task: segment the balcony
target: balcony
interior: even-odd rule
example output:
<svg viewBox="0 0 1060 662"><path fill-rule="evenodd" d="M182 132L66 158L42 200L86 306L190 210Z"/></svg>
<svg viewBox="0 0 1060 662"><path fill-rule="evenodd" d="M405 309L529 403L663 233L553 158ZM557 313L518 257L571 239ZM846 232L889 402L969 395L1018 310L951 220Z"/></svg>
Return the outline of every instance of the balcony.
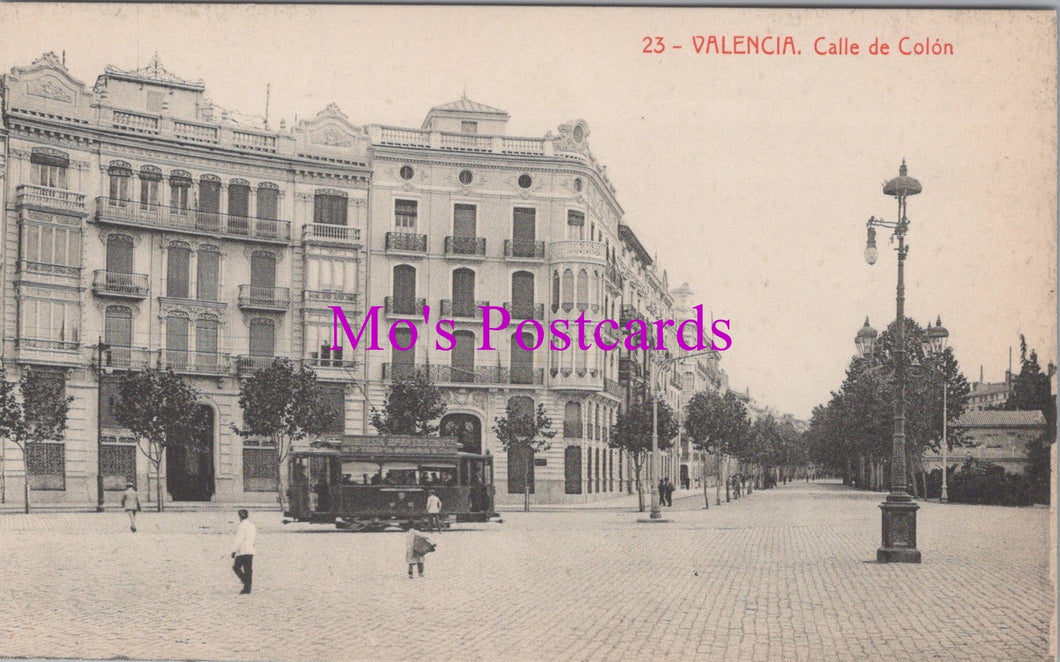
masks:
<svg viewBox="0 0 1060 662"><path fill-rule="evenodd" d="M102 365L105 371L128 371L145 370L153 366L154 352L146 348L111 345L108 349L104 350Z"/></svg>
<svg viewBox="0 0 1060 662"><path fill-rule="evenodd" d="M160 367L172 369L176 373L186 374L216 376L227 375L230 371L230 356L226 353L204 352L181 350L161 349Z"/></svg>
<svg viewBox="0 0 1060 662"><path fill-rule="evenodd" d="M62 189L25 184L16 187L17 205L52 210L71 211L85 213L85 194Z"/></svg>
<svg viewBox="0 0 1060 662"><path fill-rule="evenodd" d="M531 303L517 303L505 302L504 307L510 314L511 319L516 320L527 320L531 319L538 320L544 320L544 303L537 304Z"/></svg>
<svg viewBox="0 0 1060 662"><path fill-rule="evenodd" d="M621 397L623 393L623 390L620 384L614 380L604 377L604 388L605 392L616 397Z"/></svg>
<svg viewBox="0 0 1060 662"><path fill-rule="evenodd" d="M95 270L93 274L92 289L97 296L104 296L133 299L145 299L149 294L149 278L148 274L127 273L103 270Z"/></svg>
<svg viewBox="0 0 1060 662"><path fill-rule="evenodd" d="M389 380L408 377L419 374L426 375L433 383L480 385L542 385L544 380L544 368L493 366L470 366L466 367L439 365L407 364L399 364L383 363L383 380Z"/></svg>
<svg viewBox="0 0 1060 662"><path fill-rule="evenodd" d="M574 369L567 367L558 369L554 368L550 370L550 387L557 389L566 390L595 391L603 391L603 379L598 369L590 369L586 368Z"/></svg>
<svg viewBox="0 0 1060 662"><path fill-rule="evenodd" d="M490 306L489 301L470 301L442 299L440 302L441 310L441 318L446 319L482 319L482 314L481 307Z"/></svg>
<svg viewBox="0 0 1060 662"><path fill-rule="evenodd" d="M237 373L241 376L248 376L258 371L271 367L276 358L275 356L261 356L241 355L236 357L236 367Z"/></svg>
<svg viewBox="0 0 1060 662"><path fill-rule="evenodd" d="M75 367L80 366L82 362L79 342L47 339L16 338L16 362L21 363Z"/></svg>
<svg viewBox="0 0 1060 662"><path fill-rule="evenodd" d="M290 306L290 298L289 289L285 287L263 287L246 284L240 284L239 290L237 306L242 310L286 311Z"/></svg>
<svg viewBox="0 0 1060 662"><path fill-rule="evenodd" d="M398 232L387 232L385 235L385 249L389 251L411 253L425 253L427 250L427 235L423 234L418 234Z"/></svg>
<svg viewBox="0 0 1060 662"><path fill-rule="evenodd" d="M318 304L325 307L337 305L343 309L344 313L357 314L361 313L360 302L360 294L355 292L330 291L326 290L305 290L303 293L303 300L308 307L313 307L313 304Z"/></svg>
<svg viewBox="0 0 1060 662"><path fill-rule="evenodd" d="M397 298L387 296L384 300L384 310L385 314L393 316L414 316L418 317L422 315L427 301L423 298Z"/></svg>
<svg viewBox="0 0 1060 662"><path fill-rule="evenodd" d="M361 243L361 229L342 225L311 223L303 225L302 242L307 243L352 247L359 247Z"/></svg>
<svg viewBox="0 0 1060 662"><path fill-rule="evenodd" d="M329 370L347 370L356 367L356 362L352 359L345 359L341 358L341 352L332 352L331 356L322 358L318 357L316 352L313 352L310 358L304 359L304 364L318 370L323 370L325 374Z"/></svg>
<svg viewBox="0 0 1060 662"><path fill-rule="evenodd" d="M228 238L249 239L273 243L286 243L290 241L290 221L253 218L216 212L202 211L141 203L125 200L113 200L104 196L96 198L97 203L96 218L97 222L128 226L154 228L207 236L222 236Z"/></svg>
<svg viewBox="0 0 1060 662"><path fill-rule="evenodd" d="M555 262L563 261L594 262L602 265L606 264L606 258L605 243L583 240L556 241L550 244L550 261Z"/></svg>
<svg viewBox="0 0 1060 662"><path fill-rule="evenodd" d="M445 238L444 251L447 256L476 257L485 257L486 243L486 239L482 237L468 237L448 236Z"/></svg>
<svg viewBox="0 0 1060 662"><path fill-rule="evenodd" d="M613 264L609 264L606 268L605 273L607 283L615 290L620 292L623 288L625 280L617 266Z"/></svg>
<svg viewBox="0 0 1060 662"><path fill-rule="evenodd" d="M644 378L644 370L638 361L627 357L619 358L618 375L619 384L627 384L632 381Z"/></svg>
<svg viewBox="0 0 1060 662"><path fill-rule="evenodd" d="M543 260L545 255L545 245L543 241L504 240L504 255L506 259L518 261L519 260Z"/></svg>

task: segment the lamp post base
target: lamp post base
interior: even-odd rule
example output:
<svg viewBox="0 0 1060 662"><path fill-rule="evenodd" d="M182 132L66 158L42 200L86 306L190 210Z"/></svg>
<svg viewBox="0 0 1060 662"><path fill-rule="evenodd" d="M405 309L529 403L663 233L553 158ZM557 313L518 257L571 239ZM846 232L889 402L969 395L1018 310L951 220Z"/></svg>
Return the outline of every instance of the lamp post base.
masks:
<svg viewBox="0 0 1060 662"><path fill-rule="evenodd" d="M921 563L921 554L916 547L916 512L920 507L907 496L890 494L885 502L880 505L882 513L882 545L877 551L877 563Z"/></svg>

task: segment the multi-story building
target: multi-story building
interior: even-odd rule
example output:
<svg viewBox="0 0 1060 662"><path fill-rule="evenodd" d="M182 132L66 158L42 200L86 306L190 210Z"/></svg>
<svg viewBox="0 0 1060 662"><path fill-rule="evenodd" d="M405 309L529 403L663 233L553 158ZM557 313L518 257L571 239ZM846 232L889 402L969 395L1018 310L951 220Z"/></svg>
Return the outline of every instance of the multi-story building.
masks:
<svg viewBox="0 0 1060 662"><path fill-rule="evenodd" d="M3 78L3 258L3 357L9 380L31 369L37 376L61 380L73 400L65 439L31 446L25 468L9 446L5 451L4 475L20 479L27 468L36 501L95 502L98 459L108 495L114 499L126 479L134 479L151 496L147 464L110 411L120 373L130 370L167 366L186 377L201 394L201 414L208 424L199 451L168 454L164 482L174 500L272 498L274 469L269 447L240 439L230 429L241 422L238 379L277 356L300 357L319 367L321 378L334 383L326 395L345 416L335 426L356 424L361 411L344 407L346 383L358 377L355 356L334 356L323 348L330 326L327 305L337 300L356 306L365 270L361 234L366 226L370 163L367 137L332 106L294 128L277 130L212 105L202 82L183 80L166 71L157 60L134 72L108 67L91 88L75 78L52 53L13 71Z"/></svg>
<svg viewBox="0 0 1060 662"><path fill-rule="evenodd" d="M554 319L675 319L668 279L626 221L612 185L589 149L587 123L575 120L540 138L506 136L508 113L464 99L430 109L422 127L356 126L334 104L290 128L219 108L207 98L205 84L172 75L156 60L134 72L108 67L91 88L75 78L54 55L50 54L3 77L3 121L0 125L3 264L3 360L10 380L25 372L61 381L73 399L65 438L33 446L26 463L5 443L0 475L18 483L27 475L36 502L94 503L99 473L111 501L129 478L147 495L155 494L148 464L111 411L120 375L127 371L170 366L201 393L201 415L208 424L198 449L168 452L162 477L168 497L178 500L272 500L276 470L267 444L238 437L240 381L279 355L314 366L336 415L329 433L373 434L369 418L394 377L424 371L443 391L449 408L440 426L470 449L495 454L498 501L521 499L523 462L528 462L536 501L590 500L630 489L630 460L607 444L618 413L650 392L651 351L550 349L523 350L537 342L535 323L547 330ZM505 455L491 428L508 407L530 409L543 404L558 432L551 449L531 457ZM380 331L407 349L333 348L333 306L341 306L350 324L360 326L376 305ZM661 371L655 388L677 410L688 387L676 371ZM690 388L724 379L715 355L696 359L703 377ZM453 348L439 349L435 323L455 319ZM509 327L484 336L482 306L492 306L491 326L509 317ZM682 461L676 448L660 469L676 481ZM667 346L677 350L673 327L666 329Z"/></svg>

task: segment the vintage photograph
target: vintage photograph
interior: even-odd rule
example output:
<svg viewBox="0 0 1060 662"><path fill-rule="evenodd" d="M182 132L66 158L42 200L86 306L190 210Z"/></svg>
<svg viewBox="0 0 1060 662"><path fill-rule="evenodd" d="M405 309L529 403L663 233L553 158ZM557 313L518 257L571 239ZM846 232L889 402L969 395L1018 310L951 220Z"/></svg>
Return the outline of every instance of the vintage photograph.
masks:
<svg viewBox="0 0 1060 662"><path fill-rule="evenodd" d="M1054 660L1056 655L1057 37L1055 10L800 9L508 6L55 4L0 4L0 587L0 658L251 660L802 660Z"/></svg>

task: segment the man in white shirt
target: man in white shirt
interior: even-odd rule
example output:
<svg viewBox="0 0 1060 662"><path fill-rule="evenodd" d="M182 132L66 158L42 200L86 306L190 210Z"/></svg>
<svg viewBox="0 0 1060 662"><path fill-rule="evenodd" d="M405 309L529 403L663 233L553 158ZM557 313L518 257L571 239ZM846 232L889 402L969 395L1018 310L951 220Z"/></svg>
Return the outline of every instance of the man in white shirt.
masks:
<svg viewBox="0 0 1060 662"><path fill-rule="evenodd" d="M256 527L248 518L248 511L244 509L239 509L238 514L241 522L237 525L235 544L232 554L234 561L233 569L235 573L243 583L242 595L251 593L253 556L255 552L254 545L256 534Z"/></svg>
<svg viewBox="0 0 1060 662"><path fill-rule="evenodd" d="M433 490L430 490L426 503L426 507L430 522L433 527L437 532L441 533L440 518L440 512L443 504Z"/></svg>

